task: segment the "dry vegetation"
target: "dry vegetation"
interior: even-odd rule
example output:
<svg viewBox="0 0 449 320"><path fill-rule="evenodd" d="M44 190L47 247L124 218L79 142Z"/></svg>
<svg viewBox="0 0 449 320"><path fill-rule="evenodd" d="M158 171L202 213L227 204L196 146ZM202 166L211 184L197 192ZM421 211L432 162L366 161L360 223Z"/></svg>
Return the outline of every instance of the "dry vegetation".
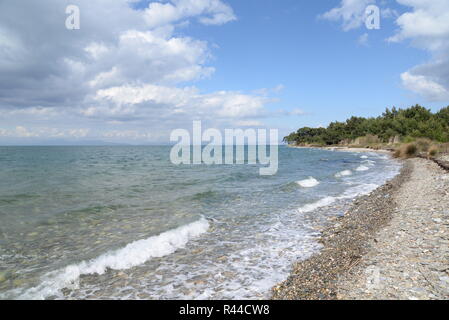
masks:
<svg viewBox="0 0 449 320"><path fill-rule="evenodd" d="M418 138L414 139L409 137L403 138L397 136L393 138L387 143L383 143L380 138L374 135L368 135L363 137L360 137L351 141L342 141L339 145L356 148L367 148L375 150L389 150L393 152L393 156L397 158L410 158L418 156L424 156L428 158L434 158L441 154L449 154L449 143L441 143L425 138Z"/></svg>
<svg viewBox="0 0 449 320"><path fill-rule="evenodd" d="M394 148L394 156L398 158L409 158L417 156L424 156L428 158L434 158L441 153L447 153L449 150L449 143L440 143L423 138L420 138L415 141L399 145Z"/></svg>

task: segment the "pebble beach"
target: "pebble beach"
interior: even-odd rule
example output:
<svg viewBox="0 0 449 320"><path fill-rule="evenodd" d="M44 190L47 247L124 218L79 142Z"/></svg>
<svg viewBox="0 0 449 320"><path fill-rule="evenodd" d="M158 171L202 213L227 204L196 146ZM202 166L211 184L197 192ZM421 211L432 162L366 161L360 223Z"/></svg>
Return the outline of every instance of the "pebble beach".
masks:
<svg viewBox="0 0 449 320"><path fill-rule="evenodd" d="M368 195L358 198L344 216L337 218L322 230L321 242L324 248L310 259L296 263L288 279L272 288L272 299L288 300L414 300L449 299L449 174L432 161L417 158L405 160L400 174Z"/></svg>

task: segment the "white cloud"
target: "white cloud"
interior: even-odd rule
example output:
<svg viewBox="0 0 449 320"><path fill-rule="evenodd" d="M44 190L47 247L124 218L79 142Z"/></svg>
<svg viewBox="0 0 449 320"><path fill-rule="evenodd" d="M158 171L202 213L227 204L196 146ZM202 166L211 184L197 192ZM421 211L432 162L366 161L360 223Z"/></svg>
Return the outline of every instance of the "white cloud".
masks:
<svg viewBox="0 0 449 320"><path fill-rule="evenodd" d="M236 124L237 126L242 127L262 127L265 125L261 122L256 120L247 120L245 121L238 121Z"/></svg>
<svg viewBox="0 0 449 320"><path fill-rule="evenodd" d="M449 0L396 0L398 4L402 5L405 12L399 14L396 10L389 8L381 8L382 18L394 18L398 28L395 34L388 38L388 42L402 42L408 40L417 48L428 51L433 56L429 62L417 66L401 74L402 83L405 88L421 95L432 101L444 101L448 99L449 83ZM364 11L367 5L376 3L376 0L342 0L340 6L332 9L321 16L326 19L334 21L342 21L344 31L362 27L364 19ZM368 40L368 34L364 33L358 40L359 44L366 45Z"/></svg>
<svg viewBox="0 0 449 320"><path fill-rule="evenodd" d="M0 127L0 137L7 137L9 135L9 131L5 129L1 129Z"/></svg>
<svg viewBox="0 0 449 320"><path fill-rule="evenodd" d="M13 129L9 130L0 128L0 137L21 138L35 138L39 137L52 138L83 138L89 135L90 129L83 128L73 129L63 129L43 127L40 128L30 129L24 126L17 126Z"/></svg>
<svg viewBox="0 0 449 320"><path fill-rule="evenodd" d="M410 40L413 46L431 52L432 58L429 62L415 67L401 75L402 83L405 88L421 95L432 101L448 101L449 95L449 1L445 0L396 0L401 4L408 7L410 11L404 13L396 19L396 23L399 28L395 35L387 39L391 42L397 42Z"/></svg>
<svg viewBox="0 0 449 320"><path fill-rule="evenodd" d="M156 109L163 109L166 114L181 114L188 115L189 118L202 117L220 119L229 119L242 118L256 116L261 116L264 111L264 105L272 101L270 98L258 95L250 95L237 92L222 91L206 94L202 94L196 87L189 87L181 88L152 85L146 85L142 86L126 86L109 88L104 90L99 90L95 98L97 105L89 107L82 111L86 116L93 116L114 117L126 115L132 115L142 117L152 116Z"/></svg>
<svg viewBox="0 0 449 320"><path fill-rule="evenodd" d="M83 128L81 129L71 129L67 131L67 135L71 137L79 138L83 138L87 136L89 134L90 130L90 129Z"/></svg>
<svg viewBox="0 0 449 320"><path fill-rule="evenodd" d="M332 9L321 15L319 17L332 21L342 21L343 24L342 27L344 31L347 31L361 27L365 22L365 10L367 6L376 2L376 0L342 0L340 6Z"/></svg>
<svg viewBox="0 0 449 320"><path fill-rule="evenodd" d="M286 87L282 84L280 84L272 88L264 88L252 91L257 95L262 95L266 96L272 94L280 94L285 88Z"/></svg>
<svg viewBox="0 0 449 320"><path fill-rule="evenodd" d="M110 71L102 72L98 74L94 77L94 79L89 81L89 85L92 87L100 87L98 86L104 87L114 83L119 76L119 72L117 67L115 65Z"/></svg>
<svg viewBox="0 0 449 320"><path fill-rule="evenodd" d="M215 69L207 64L212 56L207 42L184 36L174 36L175 23L196 19L208 24L222 24L235 19L232 8L220 0L175 0L163 3L153 2L144 10L136 10L130 7L128 0L113 1L105 0L75 0L74 4L79 6L82 17L81 30L71 31L64 28L65 10L66 2L58 0L37 1L24 0L19 4L13 1L0 1L0 82L4 84L0 88L0 107L71 107L82 104L88 96L95 95L95 90L127 84L155 84L172 85L204 78L211 76ZM172 8L176 13L173 17L170 13L164 14L159 11L161 7ZM154 14L154 19L147 20Z"/></svg>
<svg viewBox="0 0 449 320"><path fill-rule="evenodd" d="M170 3L159 3L157 2L151 3L145 11L145 19L147 24L152 27L175 23L181 20L193 17L198 17L198 21L206 25L221 25L231 21L236 20L233 10L230 6L218 0L175 0Z"/></svg>
<svg viewBox="0 0 449 320"><path fill-rule="evenodd" d="M363 34L358 38L358 44L362 46L368 46L369 36L368 32Z"/></svg>
<svg viewBox="0 0 449 320"><path fill-rule="evenodd" d="M124 139L131 139L135 140L144 139L148 139L152 136L151 135L150 133L146 133L140 132L136 130L121 130L123 131L117 130L113 130L115 131L108 131L103 133L102 136L105 138L110 138L117 139L115 138Z"/></svg>
<svg viewBox="0 0 449 320"><path fill-rule="evenodd" d="M401 74L402 84L409 90L420 94L426 97L432 101L441 101L449 99L449 91L438 83L422 75L414 75L409 72L405 72Z"/></svg>
<svg viewBox="0 0 449 320"><path fill-rule="evenodd" d="M19 137L34 137L39 136L35 133L32 133L28 131L28 129L22 126L17 126L14 133L12 133Z"/></svg>
<svg viewBox="0 0 449 320"><path fill-rule="evenodd" d="M41 107L29 107L31 108L17 109L0 109L0 113L4 116L45 116L43 117L53 116L57 114L58 113L56 109L55 108Z"/></svg>
<svg viewBox="0 0 449 320"><path fill-rule="evenodd" d="M96 60L101 58L103 56L111 50L103 44L94 42L92 43L90 43L84 50L92 56L92 58Z"/></svg>
<svg viewBox="0 0 449 320"><path fill-rule="evenodd" d="M305 113L302 109L296 108L289 112L289 115L296 115L294 116L304 115Z"/></svg>
<svg viewBox="0 0 449 320"><path fill-rule="evenodd" d="M396 23L399 27L398 32L388 40L393 41L401 41L407 39L411 39L415 45L424 47L426 49L434 50L448 46L447 39L449 32L449 2L445 0L396 0L402 5L413 8L411 12L406 12L397 18Z"/></svg>
<svg viewBox="0 0 449 320"><path fill-rule="evenodd" d="M344 31L348 31L359 28L365 25L366 17L366 10L370 4L371 5L380 5L380 13L382 18L386 19L395 18L399 15L397 11L389 7L385 7L386 3L387 2L383 1L379 4L378 4L376 0L342 0L339 6L331 9L323 14L319 15L319 19L320 18L332 21L342 21L342 28Z"/></svg>
<svg viewBox="0 0 449 320"><path fill-rule="evenodd" d="M399 15L398 11L394 9L388 8L384 8L382 9L381 10L381 17L385 19L396 19Z"/></svg>
<svg viewBox="0 0 449 320"><path fill-rule="evenodd" d="M35 1L24 0L19 3L12 1L0 1L0 99L0 109L4 118L0 120L0 125L9 125L8 120L27 124L15 130L2 129L2 135L52 137L86 137L93 134L103 138L102 132L109 132L108 138L158 137L173 125L186 125L192 118L211 119L218 121L237 121L264 113L264 106L272 100L265 96L226 91L207 93L200 92L191 82L211 77L216 70L210 65L212 54L210 46L207 42L178 33L177 29L195 22L206 26L221 25L236 20L233 9L222 0L173 0L149 3L147 8L135 9L129 4L135 0L75 0L71 3L79 6L81 14L81 30L71 31L64 28L66 2L58 0ZM76 122L96 129L71 129L41 128L44 120L58 122L58 126L71 128ZM154 134L149 135L148 130L136 130L150 125ZM108 126L118 126L124 130L114 131Z"/></svg>

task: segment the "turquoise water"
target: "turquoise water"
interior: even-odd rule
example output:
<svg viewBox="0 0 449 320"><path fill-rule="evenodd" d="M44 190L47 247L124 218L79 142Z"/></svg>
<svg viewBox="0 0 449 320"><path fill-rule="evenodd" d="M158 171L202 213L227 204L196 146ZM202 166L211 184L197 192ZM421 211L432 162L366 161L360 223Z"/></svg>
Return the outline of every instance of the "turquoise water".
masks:
<svg viewBox="0 0 449 320"><path fill-rule="evenodd" d="M307 258L319 250L317 228L326 223L330 217L343 214L351 200L359 194L368 193L399 172L399 164L384 155L372 153L367 154L279 147L279 170L276 176L260 176L258 165L176 166L169 162L170 147L115 147L0 147L0 299L63 299L73 298L92 299L251 299L267 297L272 286L286 278L294 261Z"/></svg>

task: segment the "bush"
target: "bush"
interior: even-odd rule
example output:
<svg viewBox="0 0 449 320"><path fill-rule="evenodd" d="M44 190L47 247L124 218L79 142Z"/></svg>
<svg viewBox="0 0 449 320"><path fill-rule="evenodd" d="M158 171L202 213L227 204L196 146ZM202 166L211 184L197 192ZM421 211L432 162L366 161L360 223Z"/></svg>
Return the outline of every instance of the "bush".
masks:
<svg viewBox="0 0 449 320"><path fill-rule="evenodd" d="M400 158L401 156L401 150L398 149L394 151L393 156L395 158Z"/></svg>
<svg viewBox="0 0 449 320"><path fill-rule="evenodd" d="M439 150L440 148L440 152L445 153L449 153L449 143L443 143L445 144L441 144Z"/></svg>
<svg viewBox="0 0 449 320"><path fill-rule="evenodd" d="M408 143L410 144L406 144L403 148L402 153L403 156L409 158L415 156L417 153L418 149L416 145L417 144L412 143Z"/></svg>
<svg viewBox="0 0 449 320"><path fill-rule="evenodd" d="M411 143L415 141L415 140L414 138L409 136L405 136L403 139L403 142L406 143Z"/></svg>
<svg viewBox="0 0 449 320"><path fill-rule="evenodd" d="M416 156L418 149L416 145L417 144L411 143L407 144L402 145L399 149L398 149L394 152L393 156L397 158L410 158Z"/></svg>
<svg viewBox="0 0 449 320"><path fill-rule="evenodd" d="M418 138L415 143L419 152L428 152L431 145L432 145L432 141L430 139L424 138Z"/></svg>
<svg viewBox="0 0 449 320"><path fill-rule="evenodd" d="M428 156L430 157L434 157L438 154L439 150L440 149L436 146L434 145L430 147L428 151Z"/></svg>

